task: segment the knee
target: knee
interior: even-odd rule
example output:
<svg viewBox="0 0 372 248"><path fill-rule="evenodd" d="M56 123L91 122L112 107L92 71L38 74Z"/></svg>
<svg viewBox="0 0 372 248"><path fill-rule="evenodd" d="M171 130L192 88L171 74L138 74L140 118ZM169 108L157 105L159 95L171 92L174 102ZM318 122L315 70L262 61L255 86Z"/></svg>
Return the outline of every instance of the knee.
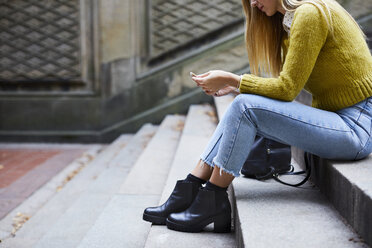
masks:
<svg viewBox="0 0 372 248"><path fill-rule="evenodd" d="M241 115L245 116L249 121L253 121L251 119L251 110L252 110L258 105L260 96L248 94L239 94L241 95L237 95L231 104L227 112L229 116L232 116L229 118L240 118Z"/></svg>
<svg viewBox="0 0 372 248"><path fill-rule="evenodd" d="M231 105L231 108L236 109L242 109L245 104L249 101L249 95L247 94L240 94L236 96L233 101Z"/></svg>
<svg viewBox="0 0 372 248"><path fill-rule="evenodd" d="M263 97L258 95L248 94L240 94L236 96L232 103L232 108L237 109L241 109L244 111L253 107L257 107L261 105L265 98L266 97Z"/></svg>

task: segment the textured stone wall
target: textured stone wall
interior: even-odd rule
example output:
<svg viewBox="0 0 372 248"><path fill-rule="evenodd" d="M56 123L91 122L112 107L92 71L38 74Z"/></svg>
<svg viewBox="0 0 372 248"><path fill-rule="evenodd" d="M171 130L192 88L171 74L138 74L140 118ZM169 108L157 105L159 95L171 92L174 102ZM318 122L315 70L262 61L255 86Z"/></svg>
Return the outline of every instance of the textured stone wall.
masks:
<svg viewBox="0 0 372 248"><path fill-rule="evenodd" d="M31 59L42 73L48 73L43 67L55 64L65 66L69 64L72 71L55 69L54 79L63 74L65 80L54 80L53 87L35 80L30 84L20 84L15 88L8 82L0 84L0 140L13 140L29 141L41 140L48 141L95 141L110 141L122 132L134 132L145 122L159 123L167 113L185 113L190 103L212 101L196 87L189 76L189 72L201 73L213 69L243 72L248 70L248 60L244 44L242 14L238 0L218 0L214 1L200 0L173 0L169 1L157 0L79 0L58 1L54 0L14 0L12 1L0 1L0 10L5 4L18 2L30 7L32 13L38 13L31 5L47 8L48 4L55 3L59 5L48 14L50 22L55 21L60 29L49 35L48 24L40 24L41 38L33 40L29 46L36 59ZM353 0L342 2L355 18L364 18L365 27L371 26L371 1ZM12 64L7 60L9 56L25 56L15 51L6 56L0 56L0 76L10 72L1 72L1 67L8 62L8 67L18 74L21 63ZM69 62L62 56L47 57L52 61L47 65L38 62L40 56L48 56L52 53L42 47L45 39L57 53L64 53ZM0 15L7 17L0 19L0 40L7 37L3 30L8 18L23 18L5 11L0 11ZM10 41L10 37L0 44L2 51L20 45L17 50L24 51L23 40ZM69 18L53 18L58 8ZM41 73L28 69L33 76ZM80 30L80 36L76 38L76 27ZM24 25L36 25L34 20ZM29 42L31 37L21 32ZM53 43L53 39L60 39L57 43ZM64 29L75 30L69 33ZM26 6L22 11L29 11ZM28 64L28 61L23 59L23 63ZM77 17L80 24L76 25ZM71 6L76 6L73 12ZM44 18L41 13L38 18Z"/></svg>
<svg viewBox="0 0 372 248"><path fill-rule="evenodd" d="M155 57L161 54L178 48L183 45L194 41L215 31L220 29L229 24L242 20L243 16L241 5L241 0L216 0L212 1L206 0L152 0L150 6L150 12L151 52L150 56Z"/></svg>

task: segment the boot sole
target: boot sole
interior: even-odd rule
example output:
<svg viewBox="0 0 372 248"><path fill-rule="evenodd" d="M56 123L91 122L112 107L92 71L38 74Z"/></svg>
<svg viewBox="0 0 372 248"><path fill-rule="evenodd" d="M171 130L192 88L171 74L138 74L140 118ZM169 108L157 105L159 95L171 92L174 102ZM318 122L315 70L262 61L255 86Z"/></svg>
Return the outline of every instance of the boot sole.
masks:
<svg viewBox="0 0 372 248"><path fill-rule="evenodd" d="M165 225L166 223L166 217L163 217L155 216L144 213L143 216L143 220L150 222L154 223L152 224L161 225Z"/></svg>
<svg viewBox="0 0 372 248"><path fill-rule="evenodd" d="M214 232L219 233L227 233L231 232L231 218L229 218L230 221L221 226L218 223L220 219L222 219L227 218L223 215L217 215L219 216L215 216L211 217L192 227L173 222L167 218L166 221L166 225L169 229L177 231L194 233L203 231L204 228L211 223L214 222Z"/></svg>

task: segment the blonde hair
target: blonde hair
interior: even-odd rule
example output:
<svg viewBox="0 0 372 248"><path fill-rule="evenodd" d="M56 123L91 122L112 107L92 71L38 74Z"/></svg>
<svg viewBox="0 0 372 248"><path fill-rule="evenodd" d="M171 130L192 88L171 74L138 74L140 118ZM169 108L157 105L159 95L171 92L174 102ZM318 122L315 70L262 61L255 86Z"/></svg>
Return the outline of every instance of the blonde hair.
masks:
<svg viewBox="0 0 372 248"><path fill-rule="evenodd" d="M243 8L246 18L246 26L245 35L246 47L250 64L251 73L256 75L267 74L271 76L278 76L282 68L284 61L282 50L282 41L287 35L282 26L283 16L279 11L272 16L268 16L257 8L251 8L251 0L242 0ZM332 6L329 5L322 0L279 0L285 10L294 12L299 6L306 3L310 3L317 7L326 21L331 35L333 35L333 28L331 12ZM351 15L340 5L336 1L332 0L331 1L340 6L343 11L352 19L354 23L359 29L365 39L367 38Z"/></svg>

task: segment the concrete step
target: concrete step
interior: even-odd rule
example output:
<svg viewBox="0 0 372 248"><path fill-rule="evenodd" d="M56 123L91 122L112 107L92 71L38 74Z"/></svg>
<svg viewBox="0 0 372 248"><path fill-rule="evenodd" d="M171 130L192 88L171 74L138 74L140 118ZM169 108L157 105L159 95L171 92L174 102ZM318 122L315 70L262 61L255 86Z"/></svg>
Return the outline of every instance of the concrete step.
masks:
<svg viewBox="0 0 372 248"><path fill-rule="evenodd" d="M166 179L168 175L170 165L173 160L174 156L184 124L185 116L167 116L161 124L158 131L143 152L116 193L109 202L93 226L83 238L78 247L108 247L112 248L117 247L143 247L145 241L149 231L151 224L142 220L142 214L144 209L149 206L156 204L159 200Z"/></svg>
<svg viewBox="0 0 372 248"><path fill-rule="evenodd" d="M318 188L312 187L310 182L299 188L294 188L279 184L273 180L261 181L240 177L233 180L233 185L236 202L236 225L238 237L238 247L286 247L290 248L307 247L367 247L360 239L356 233L346 224L329 202L321 193Z"/></svg>
<svg viewBox="0 0 372 248"><path fill-rule="evenodd" d="M4 247L32 247L59 219L63 214L79 197L99 175L103 171L106 169L107 165L112 159L118 151L122 150L132 137L132 135L122 135L110 145L100 153L92 160L82 164L74 171L66 177L62 184L54 189L58 192L42 206L40 208L34 215L28 216L30 219L16 232L15 237L5 239L2 243Z"/></svg>
<svg viewBox="0 0 372 248"><path fill-rule="evenodd" d="M273 180L259 181L242 177L234 179L232 184L234 192L235 206L235 216L236 236L239 247L341 247L367 247L366 245L343 219L319 190L309 182L300 188L295 188L282 185ZM226 104L230 104L225 99L215 98L217 109L222 105L226 110ZM220 118L222 118L223 111L219 111ZM301 167L293 160L296 167Z"/></svg>
<svg viewBox="0 0 372 248"><path fill-rule="evenodd" d="M333 161L320 158L312 154L311 163L313 168L311 178L312 180L320 189L344 218L365 241L370 246L372 246L372 185L371 181L372 175L372 155L360 161ZM292 153L296 161L304 168L303 151L294 147ZM307 105L311 105L311 95L301 91L301 94L296 98L300 102Z"/></svg>
<svg viewBox="0 0 372 248"><path fill-rule="evenodd" d="M313 168L312 179L320 189L327 197L331 201L333 205L346 220L365 241L368 245L372 246L372 160L372 154L368 158L358 161L333 161L322 159L316 156L311 157Z"/></svg>
<svg viewBox="0 0 372 248"><path fill-rule="evenodd" d="M157 130L156 126L148 124L143 127L139 131L122 150L118 150L111 161L107 163L106 168L90 186L80 196L48 231L35 245L35 247L76 247L87 232L93 225L98 217L111 199L114 194L119 190L122 183L137 160Z"/></svg>
<svg viewBox="0 0 372 248"><path fill-rule="evenodd" d="M153 206L164 203L172 191L177 180L185 178L197 164L200 155L205 148L216 126L216 117L214 109L208 105L197 105L190 107L185 126L169 175L160 200L156 202ZM158 247L202 247L235 247L234 234L216 234L207 229L207 231L200 233L186 233L173 231L168 229L164 226L152 225L146 242L145 247L149 248Z"/></svg>

